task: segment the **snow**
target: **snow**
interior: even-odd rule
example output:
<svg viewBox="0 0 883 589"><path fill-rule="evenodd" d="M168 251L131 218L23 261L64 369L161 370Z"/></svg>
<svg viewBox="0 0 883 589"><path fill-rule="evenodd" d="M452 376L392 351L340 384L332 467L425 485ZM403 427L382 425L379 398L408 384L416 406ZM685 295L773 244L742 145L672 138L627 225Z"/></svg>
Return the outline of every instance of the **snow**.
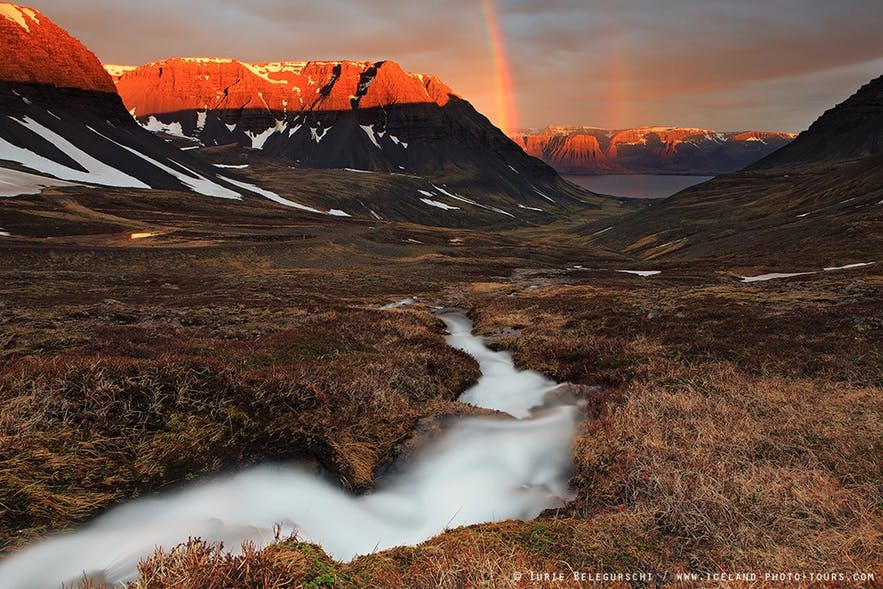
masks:
<svg viewBox="0 0 883 589"><path fill-rule="evenodd" d="M330 209L327 214L332 216L343 217L351 217L351 215L339 209Z"/></svg>
<svg viewBox="0 0 883 589"><path fill-rule="evenodd" d="M435 193L428 191L420 189L417 191L425 196L430 197L436 196Z"/></svg>
<svg viewBox="0 0 883 589"><path fill-rule="evenodd" d="M521 204L518 204L519 208L538 212L544 212L544 210L539 208L526 206Z"/></svg>
<svg viewBox="0 0 883 589"><path fill-rule="evenodd" d="M182 173L151 158L129 147L119 143L105 136L91 127L86 127L96 134L137 156L149 163L169 174L175 177L185 185L195 192L208 196L229 199L241 200L241 195L214 182L190 170L178 162L170 161L188 172L189 174Z"/></svg>
<svg viewBox="0 0 883 589"><path fill-rule="evenodd" d="M36 171L48 174L64 180L119 187L138 188L151 188L147 184L104 163L84 152L64 138L26 116L24 121L9 116L9 118L50 142L87 171L75 170L23 148L14 145L0 138L0 158L17 163Z"/></svg>
<svg viewBox="0 0 883 589"><path fill-rule="evenodd" d="M264 66L258 66L242 62L241 62L243 66L257 76L266 81L273 84L285 85L289 84L287 80L277 80L269 78L269 73L277 73L280 71Z"/></svg>
<svg viewBox="0 0 883 589"><path fill-rule="evenodd" d="M651 249L661 249L674 244L682 242L687 240L687 238L682 238L680 239L675 240L667 242L666 242Z"/></svg>
<svg viewBox="0 0 883 589"><path fill-rule="evenodd" d="M483 205L473 200L451 192L434 184L431 185L441 193L453 199L487 210L514 218L515 216L501 209L489 206ZM430 196L436 196L433 194L424 192L425 195Z"/></svg>
<svg viewBox="0 0 883 589"><path fill-rule="evenodd" d="M514 172L518 174L520 174L517 169L510 165L507 166Z"/></svg>
<svg viewBox="0 0 883 589"><path fill-rule="evenodd" d="M262 92L258 91L257 93L259 97L268 111L268 112L272 112L269 106L264 97Z"/></svg>
<svg viewBox="0 0 883 589"><path fill-rule="evenodd" d="M245 169L249 167L249 164L234 165L228 164L220 164L216 163L212 165L217 168L228 169Z"/></svg>
<svg viewBox="0 0 883 589"><path fill-rule="evenodd" d="M0 228L0 237L12 237L10 233Z"/></svg>
<svg viewBox="0 0 883 589"><path fill-rule="evenodd" d="M552 198L540 191L534 188L534 192L538 194L547 200L553 203L555 202Z"/></svg>
<svg viewBox="0 0 883 589"><path fill-rule="evenodd" d="M303 125L295 125L294 127L290 128L288 135L289 135L289 138L293 136L302 126Z"/></svg>
<svg viewBox="0 0 883 589"><path fill-rule="evenodd" d="M425 198L419 199L426 204L440 209L448 211L455 210L460 210L459 207L452 206L433 200Z"/></svg>
<svg viewBox="0 0 883 589"><path fill-rule="evenodd" d="M263 77L271 73L288 73L301 75L308 62L293 62L287 61L285 62L271 62L252 64L243 64L259 76ZM287 83L276 80L268 80L274 83Z"/></svg>
<svg viewBox="0 0 883 589"><path fill-rule="evenodd" d="M383 220L383 218L377 213L374 210L368 209L370 214L376 219L379 220Z"/></svg>
<svg viewBox="0 0 883 589"><path fill-rule="evenodd" d="M356 173L370 174L375 173L373 172L375 171L350 168L344 168L345 171Z"/></svg>
<svg viewBox="0 0 883 589"><path fill-rule="evenodd" d="M609 231L613 229L613 226L611 226L596 232L591 235L594 236L600 235Z"/></svg>
<svg viewBox="0 0 883 589"><path fill-rule="evenodd" d="M220 176L224 181L264 197L270 200L286 206L309 212L318 213L323 213L317 209L286 199L273 192L261 188L254 185L232 179L225 176Z"/></svg>
<svg viewBox="0 0 883 589"><path fill-rule="evenodd" d="M661 274L661 271L653 271L631 270L615 270L616 272L636 275L642 277L648 277L657 275Z"/></svg>
<svg viewBox="0 0 883 589"><path fill-rule="evenodd" d="M866 262L862 263L856 263L839 266L826 267L822 270L826 271L832 271L857 268L870 266L875 264L877 262Z"/></svg>
<svg viewBox="0 0 883 589"><path fill-rule="evenodd" d="M146 123L142 123L142 126L149 131L154 132L163 132L175 136L189 139L193 139L184 134L181 123L179 122L165 123L157 119L155 116L151 115Z"/></svg>
<svg viewBox="0 0 883 589"><path fill-rule="evenodd" d="M311 129L312 139L318 144L325 138L332 127L324 128L321 135L318 134L319 127L315 128L310 127L310 131Z"/></svg>
<svg viewBox="0 0 883 589"><path fill-rule="evenodd" d="M798 276L817 274L814 272L799 272L797 273L771 273L747 277L745 276L740 277L742 283L750 283L759 282L782 278L788 278Z"/></svg>
<svg viewBox="0 0 883 589"><path fill-rule="evenodd" d="M26 17L40 25L39 21L36 17L36 13L27 8L20 8L12 4L4 3L0 3L0 15L15 23L28 32L30 32L30 27L25 17Z"/></svg>
<svg viewBox="0 0 883 589"><path fill-rule="evenodd" d="M110 64L106 64L102 67L108 72L108 74L115 78L119 78L120 77L127 72L136 69L136 66L114 65Z"/></svg>
<svg viewBox="0 0 883 589"><path fill-rule="evenodd" d="M226 128L231 132L234 132L237 127L237 125L235 124L225 124Z"/></svg>
<svg viewBox="0 0 883 589"><path fill-rule="evenodd" d="M74 186L75 184L61 180L40 176L19 171L0 167L0 197L12 197L22 195L39 194L44 188L52 186Z"/></svg>
<svg viewBox="0 0 883 589"><path fill-rule="evenodd" d="M366 125L360 125L361 128L372 142L377 148L382 148L376 138L374 127L373 125L368 126Z"/></svg>
<svg viewBox="0 0 883 589"><path fill-rule="evenodd" d="M252 140L252 149L263 149L265 144L269 137L278 132L281 133L286 129L285 122L281 120L276 120L275 125L258 134L255 134L250 131L246 131L246 135Z"/></svg>
<svg viewBox="0 0 883 589"><path fill-rule="evenodd" d="M181 59L186 62L199 63L204 63L227 64L232 63L234 59L226 58L218 58L196 57L190 57L186 58Z"/></svg>
<svg viewBox="0 0 883 589"><path fill-rule="evenodd" d="M268 138L276 132L276 127L271 127L259 134L254 134L250 131L246 131L246 135L251 139L252 143L251 147L254 149L263 149L264 145Z"/></svg>
<svg viewBox="0 0 883 589"><path fill-rule="evenodd" d="M200 131L204 130L207 122L207 111L202 111L197 113L197 121L196 128Z"/></svg>

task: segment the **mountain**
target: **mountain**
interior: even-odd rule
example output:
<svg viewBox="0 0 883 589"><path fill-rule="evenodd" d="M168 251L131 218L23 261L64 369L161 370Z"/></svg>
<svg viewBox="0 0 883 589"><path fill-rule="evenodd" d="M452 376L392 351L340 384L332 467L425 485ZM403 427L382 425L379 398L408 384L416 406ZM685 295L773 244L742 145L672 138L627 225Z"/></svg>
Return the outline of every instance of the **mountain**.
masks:
<svg viewBox="0 0 883 589"><path fill-rule="evenodd" d="M48 18L34 9L7 3L0 4L0 112L0 197L39 193L46 186L102 186L131 189L156 189L191 192L205 196L235 200L246 197L274 200L278 204L319 212L217 171L215 167L192 157L143 129L132 120L115 89L113 81L94 54Z"/></svg>
<svg viewBox="0 0 883 589"><path fill-rule="evenodd" d="M794 138L794 134L759 131L725 132L696 128L652 127L612 130L589 127L569 127L551 126L540 130L530 130L513 135L512 139L530 155L544 160L562 174L676 174L716 175L740 169L757 161L787 144Z"/></svg>
<svg viewBox="0 0 883 589"><path fill-rule="evenodd" d="M304 168L349 169L423 176L444 190L428 188L426 198L449 207L475 206L470 201L531 215L538 211L564 211L571 207L597 206L598 198L562 180L552 168L526 153L435 76L406 72L393 61L317 61L250 64L233 59L203 58L175 58L135 67L107 66L126 107L145 128L168 135L194 139L206 147L234 144L262 157Z"/></svg>
<svg viewBox="0 0 883 589"><path fill-rule="evenodd" d="M731 259L760 260L790 265L820 263L833 265L883 260L883 75L868 83L845 101L826 112L791 143L745 170L725 175L687 189L656 205L626 217L611 226L590 223L578 231L594 242L648 259L726 256Z"/></svg>

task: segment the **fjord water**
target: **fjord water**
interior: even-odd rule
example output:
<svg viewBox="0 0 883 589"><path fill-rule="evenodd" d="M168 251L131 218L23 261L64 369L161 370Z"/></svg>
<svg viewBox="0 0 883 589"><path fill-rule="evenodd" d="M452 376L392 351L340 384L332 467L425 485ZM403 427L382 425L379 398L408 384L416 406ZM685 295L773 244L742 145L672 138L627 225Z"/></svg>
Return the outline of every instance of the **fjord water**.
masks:
<svg viewBox="0 0 883 589"><path fill-rule="evenodd" d="M588 175L564 176L569 181L595 193L628 198L653 199L659 199L666 198L680 191L713 178L712 176L660 175L648 175L635 174L631 175Z"/></svg>
<svg viewBox="0 0 883 589"><path fill-rule="evenodd" d="M63 582L73 586L87 574L96 580L114 584L134 579L138 561L153 552L155 546L171 547L196 536L235 549L248 540L262 546L273 540L273 526L281 523L283 534L296 531L300 539L318 543L333 557L342 560L395 546L417 544L451 527L510 519L530 519L572 497L567 482L571 466L571 449L578 421L578 409L572 404L545 405L557 384L534 372L517 370L509 353L491 351L471 331L472 323L462 314L450 313L440 316L449 328L448 344L475 357L483 373L477 384L462 395L461 400L476 406L503 411L512 416L462 418L382 479L372 493L356 496L342 490L329 479L290 465L264 466L183 491L135 501L114 509L80 530L36 544L0 563L0 584L7 589L57 589Z"/></svg>

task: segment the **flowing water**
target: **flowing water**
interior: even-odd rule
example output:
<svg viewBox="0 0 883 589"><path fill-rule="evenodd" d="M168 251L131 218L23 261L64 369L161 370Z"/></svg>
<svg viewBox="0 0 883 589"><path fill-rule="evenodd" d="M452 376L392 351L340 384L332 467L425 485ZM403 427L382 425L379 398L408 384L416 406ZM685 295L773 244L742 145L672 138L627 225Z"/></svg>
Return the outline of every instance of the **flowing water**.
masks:
<svg viewBox="0 0 883 589"><path fill-rule="evenodd" d="M56 589L63 583L74 583L86 573L96 579L118 584L134 578L138 561L159 546L172 547L192 537L224 542L227 547L239 547L244 540L264 546L273 540L275 524L281 524L283 533L297 532L299 538L320 544L330 555L341 560L399 545L415 545L452 527L508 519L530 519L572 497L567 482L571 466L571 448L579 418L575 404L550 400L559 386L535 372L516 370L509 354L488 349L480 339L470 334L472 323L462 314L448 313L441 316L451 331L446 341L476 358L483 375L459 400L478 406L501 411L513 416L462 418L388 475L381 478L372 493L357 496L343 491L331 480L291 465L264 466L182 491L134 501L114 509L79 530L40 542L0 562L0 585L8 589Z"/></svg>

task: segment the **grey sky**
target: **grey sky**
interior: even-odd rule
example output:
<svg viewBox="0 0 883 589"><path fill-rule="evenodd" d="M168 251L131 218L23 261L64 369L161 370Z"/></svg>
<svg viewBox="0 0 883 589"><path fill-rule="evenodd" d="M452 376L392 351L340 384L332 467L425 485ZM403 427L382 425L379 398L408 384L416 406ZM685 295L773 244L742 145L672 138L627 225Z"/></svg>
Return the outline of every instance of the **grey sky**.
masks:
<svg viewBox="0 0 883 589"><path fill-rule="evenodd" d="M507 48L519 125L576 124L616 127L643 125L681 125L733 130L752 128L798 131L806 127L825 109L846 98L863 83L883 73L883 2L858 0L825 1L815 0L497 0L496 7ZM394 59L410 70L436 74L493 120L498 117L488 35L479 0L450 0L443 2L386 0L301 2L289 0L208 0L133 2L125 0L34 0L33 6L78 37L106 63L138 64L173 56L220 56L255 61L324 59Z"/></svg>

